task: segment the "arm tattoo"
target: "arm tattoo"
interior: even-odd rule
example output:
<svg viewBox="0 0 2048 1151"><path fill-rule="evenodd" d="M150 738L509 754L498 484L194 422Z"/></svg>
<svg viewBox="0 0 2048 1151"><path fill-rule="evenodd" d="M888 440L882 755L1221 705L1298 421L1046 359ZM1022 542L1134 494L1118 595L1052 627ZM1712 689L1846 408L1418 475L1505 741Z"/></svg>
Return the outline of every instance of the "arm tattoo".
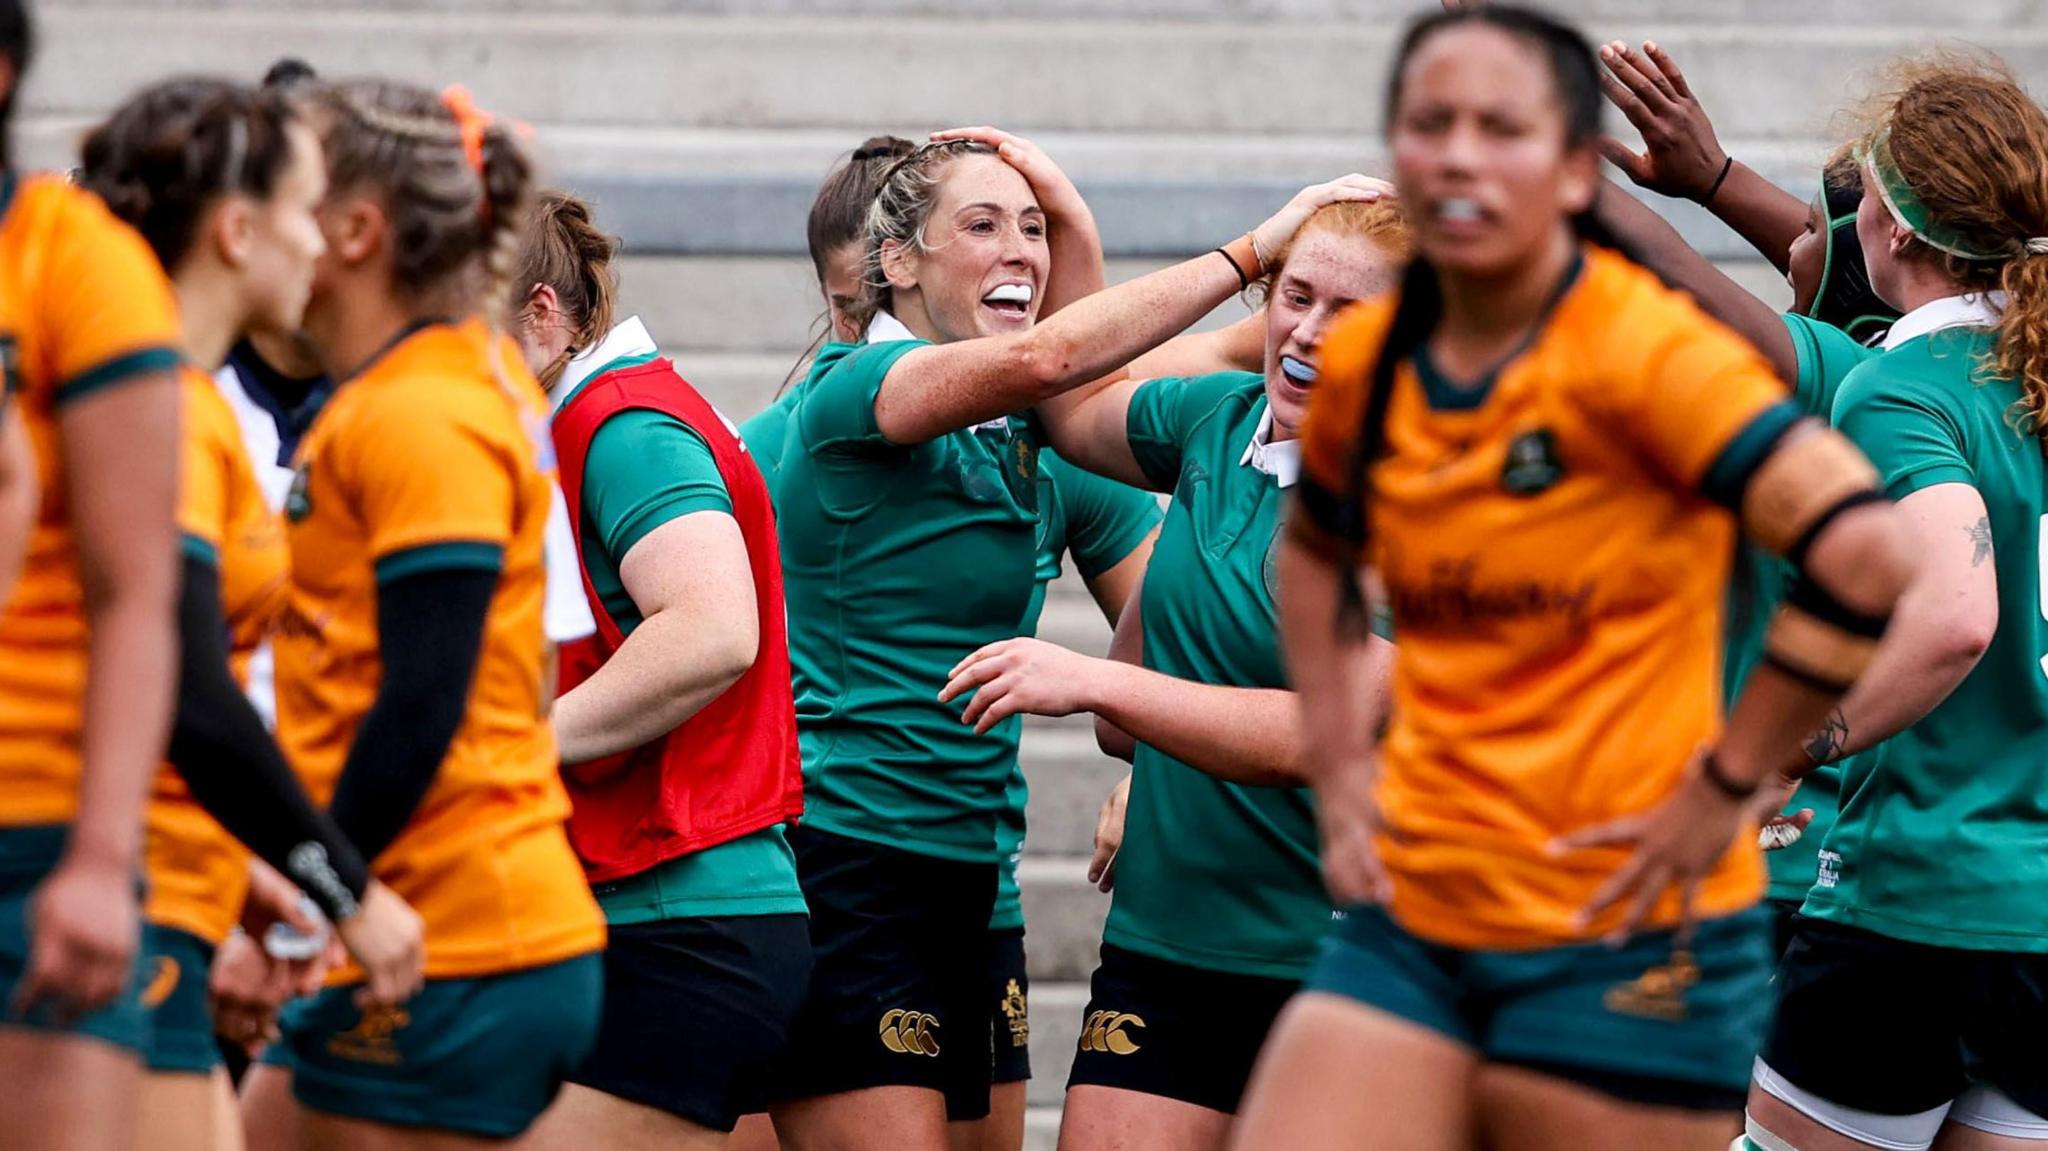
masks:
<svg viewBox="0 0 2048 1151"><path fill-rule="evenodd" d="M1805 754L1818 766L1827 764L1840 758L1849 736L1849 728L1842 712L1838 706L1830 714L1819 729L1809 736L1804 746Z"/></svg>
<svg viewBox="0 0 2048 1151"><path fill-rule="evenodd" d="M1993 539L1987 515L1980 518L1966 529L1974 545L1972 567L1981 567L1993 554Z"/></svg>

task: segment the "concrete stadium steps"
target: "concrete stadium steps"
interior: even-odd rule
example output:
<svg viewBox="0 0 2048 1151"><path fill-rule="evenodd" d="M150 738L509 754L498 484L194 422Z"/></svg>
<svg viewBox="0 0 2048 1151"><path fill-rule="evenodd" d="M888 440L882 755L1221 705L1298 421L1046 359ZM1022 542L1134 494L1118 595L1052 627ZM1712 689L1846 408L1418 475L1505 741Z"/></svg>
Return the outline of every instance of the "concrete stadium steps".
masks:
<svg viewBox="0 0 2048 1151"><path fill-rule="evenodd" d="M1032 1106L1057 1108L1063 1096L1067 1077L1075 1054L1088 995L1088 985L1083 983L1034 984L1031 990L1031 1056L1034 1074L1026 1095Z"/></svg>
<svg viewBox="0 0 2048 1151"><path fill-rule="evenodd" d="M1751 25L1826 24L1848 26L1928 24L1934 15L1944 27L1963 29L2037 25L2048 19L2048 11L2032 0L1972 0L1967 8L1932 13L1924 0L1810 0L1794 5L1778 0L1561 0L1551 8L1587 25L1623 17L1676 25L1738 23ZM1264 26L1398 20L1430 9L1429 5L1398 0L1034 0L1033 11L1046 17L1172 20L1178 22L1243 22ZM1012 0L584 0L577 9L593 18L632 13L688 13L704 15L856 15L869 18L913 16L1010 17L1017 11ZM330 0L63 0L69 8L139 8L305 10L326 7ZM558 0L433 0L433 9L448 12L558 12ZM414 10L418 0L354 0L355 10Z"/></svg>
<svg viewBox="0 0 2048 1151"><path fill-rule="evenodd" d="M1586 25L1619 18L1652 20L1662 24L1926 24L1932 14L1924 0L1812 0L1792 6L1777 0L1564 0L1550 7ZM1398 20L1429 9L1429 5L1398 0L1036 0L1032 10L1045 16L1124 19L1149 18L1188 22L1247 22L1262 26ZM620 14L682 12L706 15L808 15L1009 17L1017 10L1011 0L584 0L578 9L594 18ZM2048 12L2032 0L1972 0L1968 8L1938 14L1943 26L1992 28L2042 23ZM139 8L305 10L327 6L328 0L63 0L69 8ZM434 0L435 11L558 12L556 0ZM357 10L416 10L418 0L355 0Z"/></svg>
<svg viewBox="0 0 2048 1151"><path fill-rule="evenodd" d="M1109 908L1110 896L1097 890L1086 878L1087 856L1037 856L1029 847L1018 869L1027 926L1026 943L1029 968L1034 978L1050 981L1085 981L1097 964L1102 925Z"/></svg>
<svg viewBox="0 0 2048 1151"><path fill-rule="evenodd" d="M1033 857L1085 860L1092 853L1094 829L1101 805L1115 785L1128 774L1130 765L1098 752L1090 719L1027 720L1021 754L1030 790L1026 854ZM1058 880L1060 871L1043 873L1046 878Z"/></svg>
<svg viewBox="0 0 2048 1151"><path fill-rule="evenodd" d="M786 17L681 13L511 13L475 10L378 11L322 6L201 9L63 5L42 11L45 53L31 77L29 109L38 114L95 112L113 94L169 72L225 69L255 75L279 54L301 54L332 74L374 72L432 82L465 81L488 107L536 121L771 129L838 127L861 133L880 123L995 122L1043 130L1374 135L1380 120L1382 69L1399 26L1393 16L1422 6L1392 5L1354 20L1316 24L1313 35L1261 35L1257 21L1175 22L1090 18L969 20L903 15L880 27L872 17L820 13ZM1888 57L1925 48L1929 33L1954 29L1931 11L1911 24L1664 24L1632 15L1600 33L1633 37L1654 33L1677 56L1731 138L1820 135L1829 110L1856 75ZM2038 22L1983 26L2021 75L2041 75L2048 64L2048 25Z"/></svg>

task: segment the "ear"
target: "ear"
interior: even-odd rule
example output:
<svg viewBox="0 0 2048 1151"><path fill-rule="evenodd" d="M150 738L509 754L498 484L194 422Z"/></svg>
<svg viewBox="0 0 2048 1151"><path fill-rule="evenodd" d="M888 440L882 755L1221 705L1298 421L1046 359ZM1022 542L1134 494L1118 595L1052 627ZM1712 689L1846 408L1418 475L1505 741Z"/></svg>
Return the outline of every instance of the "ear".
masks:
<svg viewBox="0 0 2048 1151"><path fill-rule="evenodd" d="M880 252L880 262L883 273L892 288L902 290L914 289L917 285L917 254L912 247L896 240L884 240Z"/></svg>
<svg viewBox="0 0 2048 1151"><path fill-rule="evenodd" d="M1574 150L1566 156L1560 191L1562 203L1568 213L1575 216L1590 210L1598 198L1601 183L1600 157L1597 148L1586 146Z"/></svg>
<svg viewBox="0 0 2048 1151"><path fill-rule="evenodd" d="M563 313L558 294L552 286L538 281L529 291L522 310L528 322L537 328L545 328L561 323Z"/></svg>
<svg viewBox="0 0 2048 1151"><path fill-rule="evenodd" d="M389 229L389 222L381 206L366 197L354 196L331 201L320 209L319 217L329 253L343 265L355 265L368 260L383 246Z"/></svg>
<svg viewBox="0 0 2048 1151"><path fill-rule="evenodd" d="M230 194L223 198L206 225L207 234L223 262L231 269L239 270L246 267L255 244L253 234L254 228L255 204L246 195Z"/></svg>
<svg viewBox="0 0 2048 1151"><path fill-rule="evenodd" d="M1889 252L1895 259L1902 257L1915 238L1912 232L1900 225L1894 218L1887 223L1887 244Z"/></svg>

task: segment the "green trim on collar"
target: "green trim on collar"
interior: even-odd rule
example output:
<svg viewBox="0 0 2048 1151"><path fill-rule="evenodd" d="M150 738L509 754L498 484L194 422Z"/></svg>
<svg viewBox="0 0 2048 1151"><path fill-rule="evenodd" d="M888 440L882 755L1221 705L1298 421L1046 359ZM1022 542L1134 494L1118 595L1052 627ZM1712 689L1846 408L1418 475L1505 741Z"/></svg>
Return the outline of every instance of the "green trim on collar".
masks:
<svg viewBox="0 0 2048 1151"><path fill-rule="evenodd" d="M1557 308L1582 276L1586 263L1583 249L1576 249L1567 271L1542 307L1536 320L1522 340L1493 366L1485 371L1469 386L1459 386L1437 367L1429 353L1426 340L1417 347L1411 361L1416 370L1426 398L1433 409L1447 411L1471 411L1484 405L1503 371L1530 348L1541 335Z"/></svg>

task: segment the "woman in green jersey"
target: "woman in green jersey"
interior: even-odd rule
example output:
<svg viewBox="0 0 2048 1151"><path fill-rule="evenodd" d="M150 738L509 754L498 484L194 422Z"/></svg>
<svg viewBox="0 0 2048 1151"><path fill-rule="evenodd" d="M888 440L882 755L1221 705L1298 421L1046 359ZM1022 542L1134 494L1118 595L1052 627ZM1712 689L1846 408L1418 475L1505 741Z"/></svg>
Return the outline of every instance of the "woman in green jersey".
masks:
<svg viewBox="0 0 2048 1151"><path fill-rule="evenodd" d="M952 1147L985 1151L1018 1151L1023 1141L1029 1061L1029 980L1023 947L1024 917L1015 873L1025 833L1028 791L1020 763L1013 760L1006 786L997 847L1002 854L997 901L990 925L986 994L994 1052L992 1079L986 1089L963 1088L947 1098L948 1123L972 1125L973 1131L953 1127ZM1108 621L1115 623L1142 576L1162 514L1153 496L1058 461L1048 448L1039 454L1039 514L1036 585L1019 632L1028 636L1036 630L1049 584L1062 573L1062 556L1069 554ZM890 317L878 315L864 334L851 323L847 310L857 306L865 216L877 182L888 166L917 147L900 137L882 136L864 141L821 185L810 212L806 236L826 308L822 320L829 335L843 341L884 340L892 333ZM751 454L771 484L779 465L789 418L802 389L789 388L740 428ZM733 1151L761 1151L777 1146L772 1129L763 1115L741 1124ZM1175 356L1217 342L1216 338L1183 336L1168 344Z"/></svg>
<svg viewBox="0 0 2048 1151"><path fill-rule="evenodd" d="M1048 431L1073 460L1117 478L1175 495L1139 607L1141 665L1085 657L1034 639L1007 640L979 650L956 667L944 699L972 694L963 718L985 731L1013 715L1094 712L1138 740L1114 896L1070 1083L1060 1144L1067 1151L1143 1148L1196 1150L1223 1147L1261 1042L1307 969L1332 913L1318 868L1314 811L1294 762L1296 706L1280 657L1275 621L1273 556L1284 493L1298 477L1298 434L1325 324L1345 307L1391 287L1408 246L1407 228L1393 201L1328 206L1309 220L1277 260L1265 314L1265 371L1109 382L1047 406Z"/></svg>
<svg viewBox="0 0 2048 1151"><path fill-rule="evenodd" d="M1820 869L1780 968L1778 1012L1749 1096L1747 1147L1823 1151L1845 1148L1988 1150L2048 1142L2048 1071L2037 1038L2048 1021L2048 611L2041 558L2048 541L2048 476L2042 440L2048 396L2048 117L2001 67L1951 61L1910 70L1859 147L1865 191L1856 224L1876 291L1903 311L1879 355L1850 371L1835 402L1834 421L1866 450L1914 530L1923 568L1878 656L1808 752L1790 754L1793 774L1844 754L1840 813L1821 844Z"/></svg>
<svg viewBox="0 0 2048 1151"><path fill-rule="evenodd" d="M986 643L1015 635L1036 584L1038 430L1016 414L1115 370L1182 331L1265 270L1261 254L1277 250L1316 207L1374 194L1361 177L1318 186L1224 249L1105 290L1094 221L1070 181L1033 145L997 132L976 132L935 142L898 161L881 181L867 220L862 297L851 318L861 330L886 311L914 338L827 345L813 364L791 418L777 488L807 802L806 821L791 836L812 918L815 976L781 1079L776 1125L795 1145L943 1147L946 1095L985 1090L992 1070L983 974L999 864L998 830L1015 745L975 736L938 697L952 665Z"/></svg>
<svg viewBox="0 0 2048 1151"><path fill-rule="evenodd" d="M796 811L793 715L776 624L783 614L774 568L775 533L760 482L730 429L661 356L638 317L614 320L613 240L596 227L587 204L561 192L542 195L520 254L517 330L528 364L549 391L583 588L604 621L598 637L568 645L553 717L575 812L569 830L608 924L604 1005L596 1044L527 1141L528 1151L602 1146L620 1151L721 1147L740 1116L766 1105L766 1077L806 991L810 966L806 912L783 822Z"/></svg>

